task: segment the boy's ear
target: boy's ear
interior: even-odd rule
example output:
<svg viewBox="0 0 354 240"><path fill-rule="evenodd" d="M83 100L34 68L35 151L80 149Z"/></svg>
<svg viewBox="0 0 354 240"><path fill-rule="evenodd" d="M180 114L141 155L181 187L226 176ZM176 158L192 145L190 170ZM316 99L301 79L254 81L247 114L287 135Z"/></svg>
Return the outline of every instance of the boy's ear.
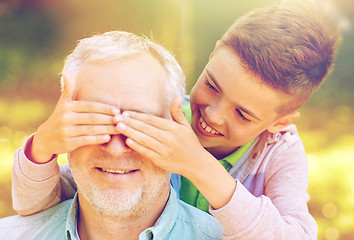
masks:
<svg viewBox="0 0 354 240"><path fill-rule="evenodd" d="M284 116L279 119L269 127L267 129L269 132L274 133L278 132L285 127L289 125L296 119L300 116L300 112L295 112Z"/></svg>
<svg viewBox="0 0 354 240"><path fill-rule="evenodd" d="M209 59L209 60L214 56L216 49L220 46L221 42L222 41L218 40L215 45L215 47L212 53L210 54Z"/></svg>

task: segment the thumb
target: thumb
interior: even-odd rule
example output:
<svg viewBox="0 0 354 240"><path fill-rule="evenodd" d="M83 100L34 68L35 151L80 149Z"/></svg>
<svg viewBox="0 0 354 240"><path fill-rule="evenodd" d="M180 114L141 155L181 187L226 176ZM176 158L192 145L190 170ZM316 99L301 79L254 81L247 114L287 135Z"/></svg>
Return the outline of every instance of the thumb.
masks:
<svg viewBox="0 0 354 240"><path fill-rule="evenodd" d="M59 101L70 101L74 99L75 89L75 83L71 77L70 76L70 75L64 72L63 71L61 80L62 92Z"/></svg>
<svg viewBox="0 0 354 240"><path fill-rule="evenodd" d="M181 107L181 101L182 101L180 96L176 96L173 100L171 104L170 109L171 115L174 121L183 125L188 125L189 127L189 123L185 116L185 115Z"/></svg>

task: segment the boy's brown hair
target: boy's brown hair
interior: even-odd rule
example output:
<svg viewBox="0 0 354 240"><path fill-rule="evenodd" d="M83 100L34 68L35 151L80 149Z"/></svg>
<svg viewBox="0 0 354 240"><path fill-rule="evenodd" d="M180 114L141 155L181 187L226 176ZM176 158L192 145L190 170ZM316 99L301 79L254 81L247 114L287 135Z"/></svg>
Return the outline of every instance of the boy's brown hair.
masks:
<svg viewBox="0 0 354 240"><path fill-rule="evenodd" d="M261 78L263 82L272 88L283 93L287 96L277 111L279 115L285 115L294 111L304 104L314 92L318 89L325 78L331 70L339 43L341 42L341 35L338 28L327 14L321 14L318 12L282 6L274 6L266 8L258 9L251 12L238 19L228 30L221 39L221 47L228 47L232 49L240 59L244 68L256 76Z"/></svg>

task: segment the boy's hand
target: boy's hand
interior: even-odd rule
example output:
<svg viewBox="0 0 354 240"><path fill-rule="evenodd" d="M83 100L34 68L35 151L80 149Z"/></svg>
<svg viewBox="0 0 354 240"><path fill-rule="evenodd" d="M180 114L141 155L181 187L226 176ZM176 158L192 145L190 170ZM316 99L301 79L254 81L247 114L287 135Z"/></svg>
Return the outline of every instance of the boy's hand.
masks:
<svg viewBox="0 0 354 240"><path fill-rule="evenodd" d="M209 202L213 208L218 209L226 205L230 200L236 188L236 182L220 163L207 151L202 146L187 120L180 106L180 100L174 99L171 105L171 114L174 121L146 114L128 111L116 116L117 128L123 135L127 136L126 144L131 148L149 159L158 166L169 172L179 174L189 179L199 190Z"/></svg>
<svg viewBox="0 0 354 240"><path fill-rule="evenodd" d="M198 167L198 159L202 159L208 152L202 147L185 116L180 106L180 99L175 98L171 105L171 114L174 121L147 114L129 111L125 111L122 115L116 115L117 127L118 131L127 137L126 144L135 151L148 158L158 166L170 172L187 176L193 173Z"/></svg>
<svg viewBox="0 0 354 240"><path fill-rule="evenodd" d="M38 129L34 136L32 144L26 153L27 157L32 161L36 163L44 163L49 161L54 154L66 153L72 151L81 146L87 145L104 143L110 141L110 134L118 134L115 128L114 115L120 113L119 109L113 106L96 102L73 101L75 93L75 82L70 80L63 74L64 87L60 98L52 114Z"/></svg>

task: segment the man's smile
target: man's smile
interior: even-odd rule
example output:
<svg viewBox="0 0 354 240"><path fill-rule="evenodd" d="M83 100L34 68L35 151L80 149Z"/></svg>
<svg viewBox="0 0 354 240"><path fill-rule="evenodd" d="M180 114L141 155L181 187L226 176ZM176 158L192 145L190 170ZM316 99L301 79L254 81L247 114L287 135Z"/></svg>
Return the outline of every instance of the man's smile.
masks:
<svg viewBox="0 0 354 240"><path fill-rule="evenodd" d="M141 176L142 170L136 167L128 167L106 166L96 166L93 168L94 172L94 173L97 177L105 182L112 184L118 183L131 185L132 183L136 183Z"/></svg>
<svg viewBox="0 0 354 240"><path fill-rule="evenodd" d="M132 170L118 170L114 169L102 168L96 168L99 170L103 172L111 173L116 174L124 174L131 173L139 170L136 169Z"/></svg>

